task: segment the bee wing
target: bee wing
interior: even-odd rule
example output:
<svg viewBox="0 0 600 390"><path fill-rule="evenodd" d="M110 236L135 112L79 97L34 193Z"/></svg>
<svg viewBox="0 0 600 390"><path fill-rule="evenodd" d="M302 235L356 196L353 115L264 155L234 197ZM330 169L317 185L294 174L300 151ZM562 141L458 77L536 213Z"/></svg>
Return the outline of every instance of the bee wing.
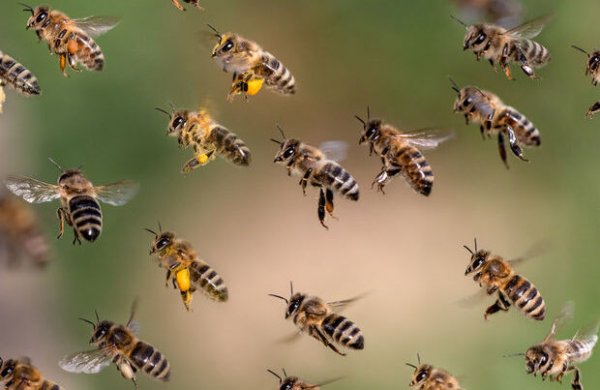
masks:
<svg viewBox="0 0 600 390"><path fill-rule="evenodd" d="M347 142L336 140L326 141L319 145L319 149L326 155L328 159L338 162L343 161L346 157L348 153L349 146Z"/></svg>
<svg viewBox="0 0 600 390"><path fill-rule="evenodd" d="M6 187L16 195L31 203L42 203L52 201L57 199L60 197L59 192L59 188L58 186L43 182L29 177L19 176L14 176L10 175L5 180Z"/></svg>
<svg viewBox="0 0 600 390"><path fill-rule="evenodd" d="M96 194L98 199L103 202L115 206L121 206L125 204L135 196L139 187L137 183L127 180L120 181L102 186L95 187Z"/></svg>
<svg viewBox="0 0 600 390"><path fill-rule="evenodd" d="M425 150L431 150L436 148L442 143L454 137L454 132L450 130L427 129L427 130L416 132L412 132L399 135L401 137L405 139L414 146L420 149Z"/></svg>
<svg viewBox="0 0 600 390"><path fill-rule="evenodd" d="M598 339L598 333L600 329L600 321L596 321L595 323L589 326L578 331L572 340L577 340L586 343L596 343Z"/></svg>
<svg viewBox="0 0 600 390"><path fill-rule="evenodd" d="M82 30L88 34L93 37L97 37L104 34L114 28L120 22L120 18L116 17L108 16L91 16L86 18L76 19L73 20L77 26Z"/></svg>
<svg viewBox="0 0 600 390"><path fill-rule="evenodd" d="M511 35L512 37L520 39L532 39L539 35L545 25L552 19L553 15L552 14L548 14L535 19L522 24L512 29L508 30L505 34Z"/></svg>
<svg viewBox="0 0 600 390"><path fill-rule="evenodd" d="M309 385L305 387L302 388L304 389L316 389L316 388L330 384L340 380L344 378L342 377L337 377L339 378L335 378L327 380L315 385Z"/></svg>
<svg viewBox="0 0 600 390"><path fill-rule="evenodd" d="M548 334L544 340L546 342L554 338L559 329L563 327L565 323L573 317L574 313L574 304L572 301L568 301L563 307L560 313L554 320Z"/></svg>
<svg viewBox="0 0 600 390"><path fill-rule="evenodd" d="M336 301L332 302L328 302L328 304L334 311L339 313L340 312L346 308L351 304L365 297L368 294L362 294L352 298L344 300Z"/></svg>
<svg viewBox="0 0 600 390"><path fill-rule="evenodd" d="M86 351L66 356L59 361L59 366L65 371L73 373L77 373L96 374L111 364L112 356L98 349Z"/></svg>

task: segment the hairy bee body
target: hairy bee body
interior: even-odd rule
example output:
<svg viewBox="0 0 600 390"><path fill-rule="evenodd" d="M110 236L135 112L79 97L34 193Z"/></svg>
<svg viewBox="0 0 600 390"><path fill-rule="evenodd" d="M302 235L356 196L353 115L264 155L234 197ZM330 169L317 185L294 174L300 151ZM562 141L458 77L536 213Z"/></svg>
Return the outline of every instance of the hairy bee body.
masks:
<svg viewBox="0 0 600 390"><path fill-rule="evenodd" d="M411 380L409 387L421 390L461 390L461 387L457 379L448 372L442 369L433 367L432 365L426 364L421 364L417 366L410 364L410 366L415 368L415 371Z"/></svg>
<svg viewBox="0 0 600 390"><path fill-rule="evenodd" d="M283 369L284 377L279 376L278 374L271 370L267 370L279 379L279 385L278 390L320 390L321 385L317 385L306 382L298 377L292 376L288 376L284 368L284 371Z"/></svg>
<svg viewBox="0 0 600 390"><path fill-rule="evenodd" d="M62 388L56 384L44 378L39 370L33 366L27 358L19 360L11 359L4 361L0 358L0 385L2 385L5 390L61 390Z"/></svg>
<svg viewBox="0 0 600 390"><path fill-rule="evenodd" d="M9 85L17 91L28 96L41 94L41 90L37 78L24 66L8 55L3 53L0 50L0 86Z"/></svg>

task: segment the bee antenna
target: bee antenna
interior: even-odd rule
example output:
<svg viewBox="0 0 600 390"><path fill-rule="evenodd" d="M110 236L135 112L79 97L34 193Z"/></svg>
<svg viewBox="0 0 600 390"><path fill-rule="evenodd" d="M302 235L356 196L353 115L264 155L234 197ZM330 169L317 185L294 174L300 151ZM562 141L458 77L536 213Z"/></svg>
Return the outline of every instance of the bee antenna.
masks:
<svg viewBox="0 0 600 390"><path fill-rule="evenodd" d="M49 161L59 169L59 171L64 172L64 170L55 160L50 157L48 157Z"/></svg>
<svg viewBox="0 0 600 390"><path fill-rule="evenodd" d="M287 377L289 376L287 374L285 368L282 368L282 371L286 378Z"/></svg>
<svg viewBox="0 0 600 390"><path fill-rule="evenodd" d="M271 373L273 375L278 378L280 383L284 382L283 381L283 379L275 372L269 369L267 369L267 372Z"/></svg>
<svg viewBox="0 0 600 390"><path fill-rule="evenodd" d="M452 15L450 15L450 18L454 20L460 24L465 27L469 27L464 22Z"/></svg>
<svg viewBox="0 0 600 390"><path fill-rule="evenodd" d="M287 139L285 135L283 130L279 124L276 125L282 136L284 140Z"/></svg>
<svg viewBox="0 0 600 390"><path fill-rule="evenodd" d="M475 252L478 252L477 244L477 240L475 236L474 239L474 244Z"/></svg>
<svg viewBox="0 0 600 390"><path fill-rule="evenodd" d="M278 298L283 300L287 303L285 304L289 304L289 303L288 299L278 295L274 294L267 294L270 296Z"/></svg>
<svg viewBox="0 0 600 390"><path fill-rule="evenodd" d="M415 369L415 370L419 368L415 365L410 363L405 363L406 365Z"/></svg>
<svg viewBox="0 0 600 390"><path fill-rule="evenodd" d="M367 109L367 120L369 121L371 117L370 114L370 108L368 104Z"/></svg>
<svg viewBox="0 0 600 390"><path fill-rule="evenodd" d="M525 353L521 352L517 353L516 353L505 355L503 355L504 358L520 356L525 356Z"/></svg>
<svg viewBox="0 0 600 390"><path fill-rule="evenodd" d="M80 320L89 324L91 324L94 329L96 326L96 324L90 320L83 318L79 317L81 318L77 318Z"/></svg>
<svg viewBox="0 0 600 390"><path fill-rule="evenodd" d="M417 355L418 364L421 365L421 362L420 355L418 352Z"/></svg>
<svg viewBox="0 0 600 390"><path fill-rule="evenodd" d="M24 6L22 7L26 7L22 10L25 12L31 12L32 16L34 13L34 11L32 7L26 4L22 3L18 3L18 4Z"/></svg>
<svg viewBox="0 0 600 390"><path fill-rule="evenodd" d="M460 89L456 82L450 77L449 78L449 79L452 85L451 89L458 93L460 92Z"/></svg>
<svg viewBox="0 0 600 390"><path fill-rule="evenodd" d="M156 110L160 112L164 113L168 116L170 117L171 115L172 114L163 109L159 107L155 107L155 111Z"/></svg>
<svg viewBox="0 0 600 390"><path fill-rule="evenodd" d="M220 32L215 28L212 25L208 24L207 25L215 34L219 39L222 39L222 36Z"/></svg>
<svg viewBox="0 0 600 390"><path fill-rule="evenodd" d="M130 316L127 323L127 327L129 327L132 322L134 317L136 313L139 302L139 297L136 297L133 302L132 305L130 312Z"/></svg>
<svg viewBox="0 0 600 390"><path fill-rule="evenodd" d="M577 46L573 45L571 45L571 47L579 51L580 51L589 56L590 54L588 52L581 48Z"/></svg>
<svg viewBox="0 0 600 390"><path fill-rule="evenodd" d="M158 234L152 230L148 228L144 228L144 230L145 230L152 234L156 236L158 236Z"/></svg>
<svg viewBox="0 0 600 390"><path fill-rule="evenodd" d="M159 230L159 232L163 233L161 232L163 231L162 228L160 221L157 221Z"/></svg>
<svg viewBox="0 0 600 390"><path fill-rule="evenodd" d="M275 143L281 146L282 144L283 146L283 142L276 140L272 138L270 140Z"/></svg>
<svg viewBox="0 0 600 390"><path fill-rule="evenodd" d="M295 295L294 294L293 282L291 280L290 282L290 286L291 296Z"/></svg>
<svg viewBox="0 0 600 390"><path fill-rule="evenodd" d="M100 318L97 310L95 308L95 315L98 323L99 321L100 323Z"/></svg>
<svg viewBox="0 0 600 390"><path fill-rule="evenodd" d="M472 255L476 254L466 245L463 245L464 248L472 254L470 255Z"/></svg>
<svg viewBox="0 0 600 390"><path fill-rule="evenodd" d="M357 115L353 116L362 123L365 128L367 125L367 123L361 118Z"/></svg>

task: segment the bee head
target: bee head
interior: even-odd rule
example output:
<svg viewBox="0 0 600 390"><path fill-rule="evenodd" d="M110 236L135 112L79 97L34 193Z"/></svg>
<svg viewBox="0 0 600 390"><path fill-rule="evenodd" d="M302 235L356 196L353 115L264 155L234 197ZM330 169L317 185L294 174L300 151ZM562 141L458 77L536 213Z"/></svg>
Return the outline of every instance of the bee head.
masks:
<svg viewBox="0 0 600 390"><path fill-rule="evenodd" d="M16 366L17 361L12 359L10 359L2 363L2 361L0 358L0 378L8 378L12 377L12 375Z"/></svg>
<svg viewBox="0 0 600 390"><path fill-rule="evenodd" d="M94 328L94 332L89 342L91 344L96 345L103 341L106 337L114 324L112 322L105 320L97 322Z"/></svg>
<svg viewBox="0 0 600 390"><path fill-rule="evenodd" d="M478 24L467 27L467 32L464 38L463 49L464 50L480 51L484 49L487 44L488 39L488 35L484 24Z"/></svg>
<svg viewBox="0 0 600 390"><path fill-rule="evenodd" d="M306 295L302 293L294 293L293 284L294 283L290 282L290 286L291 294L289 300L279 295L273 294L268 295L285 301L287 305L285 317L287 319L296 313L299 308L304 300Z"/></svg>
<svg viewBox="0 0 600 390"><path fill-rule="evenodd" d="M271 141L279 145L280 145L280 149L277 153L274 159L274 163L287 164L293 160L297 152L301 141L294 139L287 139L282 128L278 124L277 127L281 134L283 139L282 142L271 138Z"/></svg>
<svg viewBox="0 0 600 390"><path fill-rule="evenodd" d="M208 25L213 31L218 40L217 44L214 47L212 53L212 57L217 57L217 58L226 56L236 52L237 50L237 40L235 34L229 33L221 34L220 32L210 25Z"/></svg>
<svg viewBox="0 0 600 390"><path fill-rule="evenodd" d="M178 136L181 132L184 127L185 127L189 113L187 110L181 110L179 111L173 111L170 117L169 125L168 126L167 135L172 136Z"/></svg>
<svg viewBox="0 0 600 390"><path fill-rule="evenodd" d="M409 384L410 388L411 387L415 386L425 381L430 375L431 369L432 371L432 366L427 364L421 364L420 356L418 353L417 355L418 366L410 363L406 363L406 365L415 369L414 373Z"/></svg>
<svg viewBox="0 0 600 390"><path fill-rule="evenodd" d="M380 132L383 122L378 119L371 119L370 114L370 109L367 105L367 119L366 121L359 116L355 114L355 118L362 123L363 127L359 141L359 145L363 144L367 142L375 142L380 136Z"/></svg>
<svg viewBox="0 0 600 390"><path fill-rule="evenodd" d="M600 51L594 51L590 56L588 62L588 66L591 71L595 72L598 68L600 64Z"/></svg>
<svg viewBox="0 0 600 390"><path fill-rule="evenodd" d="M150 254L158 253L172 245L175 235L171 232L162 232L156 236L152 244Z"/></svg>
<svg viewBox="0 0 600 390"><path fill-rule="evenodd" d="M295 387L294 386L298 380L298 378L294 377L288 377L287 373L286 373L285 369L282 369L284 376L283 378L275 372L269 369L267 371L273 375L278 378L280 386L279 389L282 390L291 390Z"/></svg>
<svg viewBox="0 0 600 390"><path fill-rule="evenodd" d="M470 249L469 247L465 245L463 246L466 250L470 252L471 256L469 264L465 272L465 276L480 269L485 262L489 252L484 250L477 250L477 242L474 238L474 250Z"/></svg>
<svg viewBox="0 0 600 390"><path fill-rule="evenodd" d="M536 373L549 362L548 355L544 350L543 345L537 345L528 349L525 354L525 362L526 370L528 374Z"/></svg>
<svg viewBox="0 0 600 390"><path fill-rule="evenodd" d="M23 11L32 13L27 22L26 29L38 29L42 27L47 23L49 15L49 7L45 6L39 6L34 9L31 7L24 4L20 4L25 7Z"/></svg>

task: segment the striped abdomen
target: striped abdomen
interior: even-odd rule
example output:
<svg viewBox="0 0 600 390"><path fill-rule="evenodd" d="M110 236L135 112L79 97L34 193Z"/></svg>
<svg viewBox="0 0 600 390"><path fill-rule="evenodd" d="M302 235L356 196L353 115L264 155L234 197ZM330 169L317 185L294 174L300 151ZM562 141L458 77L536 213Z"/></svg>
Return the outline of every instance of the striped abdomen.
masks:
<svg viewBox="0 0 600 390"><path fill-rule="evenodd" d="M190 276L192 285L198 289L202 290L208 297L215 300L224 302L228 300L228 290L223 280L219 274L207 264L202 261L195 260L190 266Z"/></svg>
<svg viewBox="0 0 600 390"><path fill-rule="evenodd" d="M5 83L11 86L16 90L26 95L39 95L41 91L37 78L26 68L11 57L5 54L0 51L0 85Z"/></svg>
<svg viewBox="0 0 600 390"><path fill-rule="evenodd" d="M320 168L316 168L312 176L311 182L313 185L322 186L333 190L341 194L348 199L356 201L359 199L359 187L356 181L341 165L334 161L330 160L326 160Z"/></svg>
<svg viewBox="0 0 600 390"><path fill-rule="evenodd" d="M276 91L285 95L296 93L295 79L289 70L278 60L271 54L267 52L262 55L261 66L257 73L265 78L266 85Z"/></svg>
<svg viewBox="0 0 600 390"><path fill-rule="evenodd" d="M142 341L138 341L132 350L129 359L136 369L144 372L153 378L163 381L168 381L170 377L170 366L165 356L162 354L152 346Z"/></svg>
<svg viewBox="0 0 600 390"><path fill-rule="evenodd" d="M532 40L524 39L519 41L517 45L516 56L517 56L516 60L534 67L540 67L546 64L550 59L550 55L549 51L545 47L538 43Z"/></svg>
<svg viewBox="0 0 600 390"><path fill-rule="evenodd" d="M598 335L591 335L584 339L576 339L569 342L568 353L570 360L574 362L582 362L590 358L594 347L598 339Z"/></svg>
<svg viewBox="0 0 600 390"><path fill-rule="evenodd" d="M433 185L434 177L432 169L422 153L415 147L409 144L405 144L394 152L390 153L388 156L384 156L392 167L395 166L399 168L413 189L425 196L430 195Z"/></svg>
<svg viewBox="0 0 600 390"><path fill-rule="evenodd" d="M86 69L90 70L99 71L103 69L104 63L104 56L100 48L92 38L87 34L80 30L70 31L65 28L58 35L54 43L55 50L58 54L67 53L77 62L83 65Z"/></svg>
<svg viewBox="0 0 600 390"><path fill-rule="evenodd" d="M321 324L321 330L333 341L343 346L348 348L362 350L364 347L364 338L361 331L353 322L341 315L334 313L332 313L325 318Z"/></svg>
<svg viewBox="0 0 600 390"><path fill-rule="evenodd" d="M527 280L519 275L514 275L503 288L503 291L517 308L527 317L537 320L543 320L545 317L545 303L541 295L535 286Z"/></svg>
<svg viewBox="0 0 600 390"><path fill-rule="evenodd" d="M102 215L99 203L92 196L83 195L72 197L68 204L69 208L69 214L71 219L71 223L77 234L87 240L93 242L99 237L102 229Z"/></svg>
<svg viewBox="0 0 600 390"><path fill-rule="evenodd" d="M541 143L540 132L526 117L510 106L501 114L498 122L502 125L507 125L511 127L515 133L516 136L519 143L525 146L539 146Z"/></svg>
<svg viewBox="0 0 600 390"><path fill-rule="evenodd" d="M217 152L237 165L244 166L248 166L251 161L251 152L244 142L238 136L222 126L217 125L211 129L210 137L210 141L215 144Z"/></svg>

